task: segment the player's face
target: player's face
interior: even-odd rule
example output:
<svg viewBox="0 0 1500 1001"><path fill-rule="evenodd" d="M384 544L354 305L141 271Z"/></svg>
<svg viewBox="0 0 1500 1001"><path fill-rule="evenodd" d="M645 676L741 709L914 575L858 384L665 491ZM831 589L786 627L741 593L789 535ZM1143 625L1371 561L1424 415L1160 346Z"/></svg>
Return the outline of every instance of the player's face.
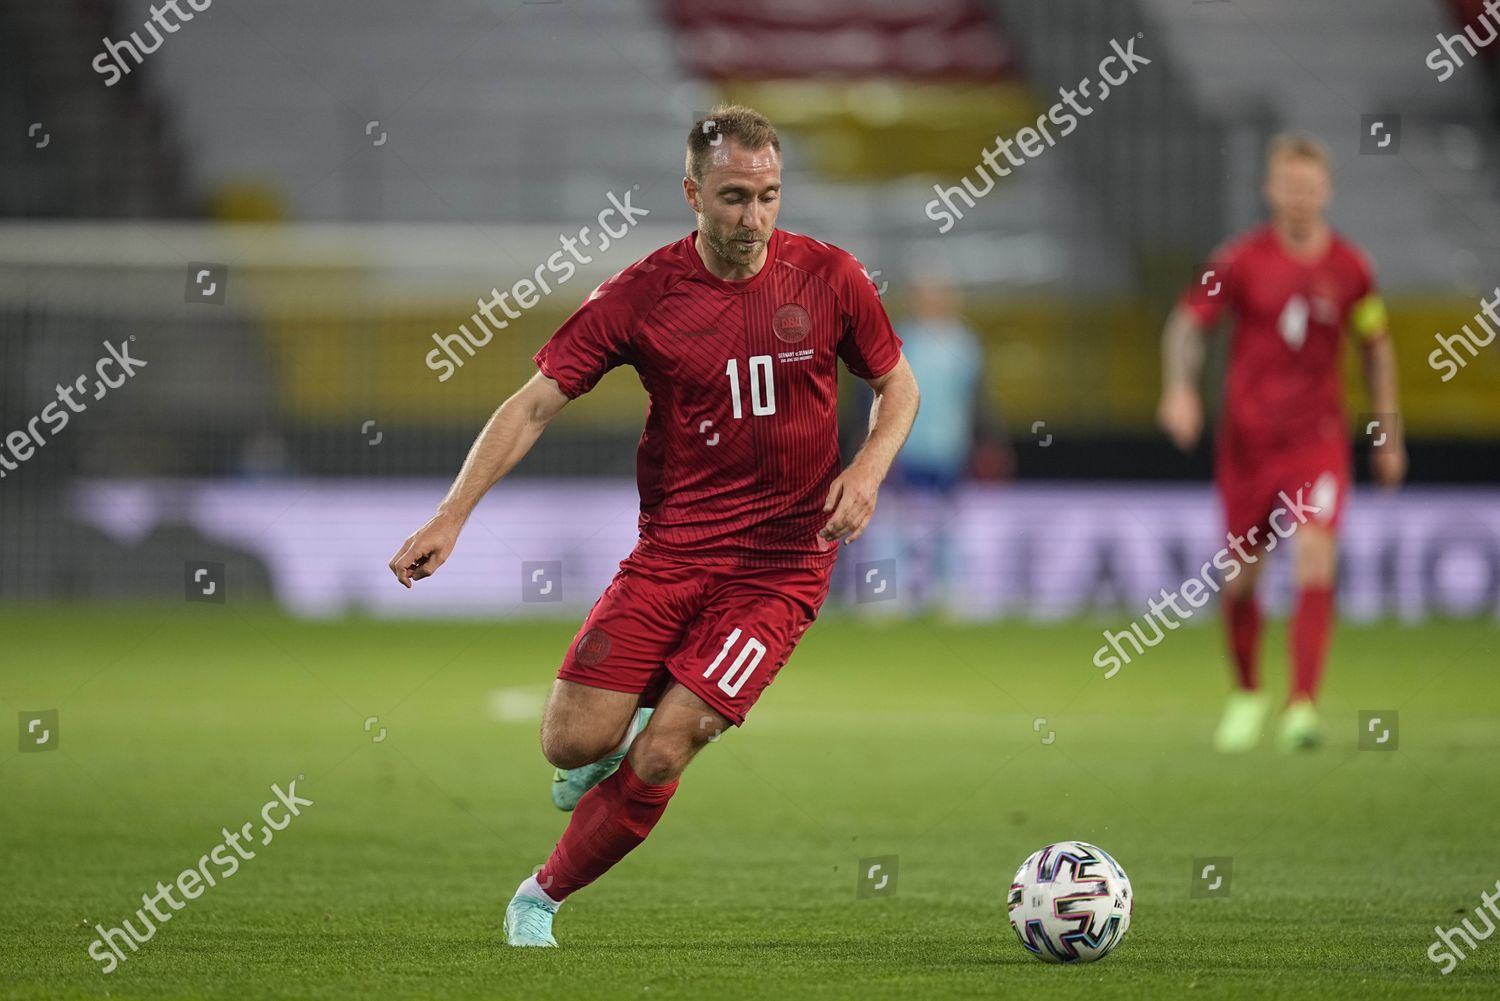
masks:
<svg viewBox="0 0 1500 1001"><path fill-rule="evenodd" d="M956 292L953 287L944 281L924 277L912 280L908 285L909 310L914 317L925 319L944 319L955 316L960 311Z"/></svg>
<svg viewBox="0 0 1500 1001"><path fill-rule="evenodd" d="M698 228L703 240L724 265L736 272L756 270L764 255L777 218L781 185L781 164L779 155L772 147L751 151L730 140L711 150L700 182L685 179L685 193L697 216Z"/></svg>
<svg viewBox="0 0 1500 1001"><path fill-rule="evenodd" d="M1318 224L1330 199L1331 185L1328 171L1320 161L1300 156L1282 155L1273 159L1269 165L1265 186L1265 195L1275 220L1294 230L1303 230Z"/></svg>

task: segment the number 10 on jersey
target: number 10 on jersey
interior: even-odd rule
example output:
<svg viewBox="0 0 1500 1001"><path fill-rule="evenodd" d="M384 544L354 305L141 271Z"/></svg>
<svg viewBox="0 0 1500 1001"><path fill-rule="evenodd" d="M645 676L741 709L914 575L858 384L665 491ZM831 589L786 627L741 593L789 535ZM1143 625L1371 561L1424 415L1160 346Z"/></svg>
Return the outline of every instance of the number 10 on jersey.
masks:
<svg viewBox="0 0 1500 1001"><path fill-rule="evenodd" d="M776 407L774 380L771 355L761 355L749 357L749 374L751 409L752 415L761 416L774 414ZM732 358L727 360L726 373L729 380L732 406L732 416L737 419L743 417L738 359Z"/></svg>

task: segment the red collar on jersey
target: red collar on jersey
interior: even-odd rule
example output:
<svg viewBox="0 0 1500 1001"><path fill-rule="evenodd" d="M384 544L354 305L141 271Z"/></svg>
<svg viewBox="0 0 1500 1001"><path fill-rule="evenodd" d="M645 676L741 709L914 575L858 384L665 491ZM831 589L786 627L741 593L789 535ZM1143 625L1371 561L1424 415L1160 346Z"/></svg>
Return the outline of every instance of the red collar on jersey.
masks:
<svg viewBox="0 0 1500 1001"><path fill-rule="evenodd" d="M1327 231L1328 241L1322 252L1313 257L1305 257L1298 254L1285 242L1273 223L1268 222L1265 226L1266 238L1277 253L1285 259L1301 268L1312 270L1316 269L1327 263L1332 257L1339 239L1336 231L1329 227Z"/></svg>
<svg viewBox="0 0 1500 1001"><path fill-rule="evenodd" d="M782 236L781 229L774 229L767 246L765 262L757 274L747 279L730 281L719 278L707 269L696 248L696 238L699 231L693 231L686 239L687 253L697 273L707 281L723 291L734 294L749 292L756 288L768 275L774 266Z"/></svg>

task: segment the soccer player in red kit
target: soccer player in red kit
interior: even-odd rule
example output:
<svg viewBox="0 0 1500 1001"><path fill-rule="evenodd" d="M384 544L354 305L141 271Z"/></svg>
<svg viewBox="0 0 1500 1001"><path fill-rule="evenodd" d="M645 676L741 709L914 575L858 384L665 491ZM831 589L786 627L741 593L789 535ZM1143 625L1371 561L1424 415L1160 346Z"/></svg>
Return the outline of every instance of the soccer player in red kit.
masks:
<svg viewBox="0 0 1500 1001"><path fill-rule="evenodd" d="M1395 360L1371 266L1359 248L1332 231L1323 214L1331 196L1331 164L1323 145L1306 136L1278 136L1269 147L1264 193L1271 211L1271 221L1217 250L1168 322L1163 339L1164 387L1157 417L1172 441L1185 452L1196 445L1204 414L1197 386L1204 359L1204 335L1226 311L1234 316L1224 412L1215 448L1215 476L1231 543L1241 558L1224 575L1224 617L1237 681L1213 740L1223 752L1247 751L1259 742L1270 704L1259 688L1258 651L1262 619L1255 589L1268 554L1282 535L1295 534L1294 578L1297 591L1290 627L1291 686L1276 738L1285 751L1318 746L1322 734L1314 706L1333 622L1337 530L1352 479L1349 422L1344 410L1339 375L1340 353L1347 330L1360 346L1372 413L1380 423L1373 436L1372 473L1381 486L1394 487L1405 477L1406 457L1398 411Z"/></svg>
<svg viewBox="0 0 1500 1001"><path fill-rule="evenodd" d="M697 219L697 231L637 262L603 283L533 357L540 372L497 410L475 444L436 516L405 542L389 566L404 586L435 572L451 554L463 523L481 497L527 453L552 417L617 365L634 367L651 400L637 455L639 540L570 643L546 707L540 735L544 755L556 768L552 800L573 816L540 871L522 883L504 915L505 938L513 946L555 946L552 919L566 897L594 881L645 839L664 811L689 760L728 725L738 725L784 664L825 600L840 540L853 543L868 525L880 487L914 420L918 388L869 276L851 255L833 246L775 228L781 185L781 148L772 124L749 108L728 105L712 112L689 133L683 192ZM836 414L838 360L875 390L867 440L846 469L840 469Z"/></svg>

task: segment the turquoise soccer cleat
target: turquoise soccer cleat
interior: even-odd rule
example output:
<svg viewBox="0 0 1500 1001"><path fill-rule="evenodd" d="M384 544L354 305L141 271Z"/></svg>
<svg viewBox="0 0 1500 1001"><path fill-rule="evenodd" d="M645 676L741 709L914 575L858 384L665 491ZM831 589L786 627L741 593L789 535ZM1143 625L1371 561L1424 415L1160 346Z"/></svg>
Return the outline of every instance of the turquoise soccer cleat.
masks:
<svg viewBox="0 0 1500 1001"><path fill-rule="evenodd" d="M565 812L571 812L585 793L614 772L624 758L635 738L645 727L653 711L650 707L638 710L621 749L595 762L573 769L555 769L553 778L551 795L554 806Z"/></svg>
<svg viewBox="0 0 1500 1001"><path fill-rule="evenodd" d="M552 933L552 922L558 908L536 897L518 892L512 899L507 907L503 923L503 929L508 945L516 947L559 947Z"/></svg>

